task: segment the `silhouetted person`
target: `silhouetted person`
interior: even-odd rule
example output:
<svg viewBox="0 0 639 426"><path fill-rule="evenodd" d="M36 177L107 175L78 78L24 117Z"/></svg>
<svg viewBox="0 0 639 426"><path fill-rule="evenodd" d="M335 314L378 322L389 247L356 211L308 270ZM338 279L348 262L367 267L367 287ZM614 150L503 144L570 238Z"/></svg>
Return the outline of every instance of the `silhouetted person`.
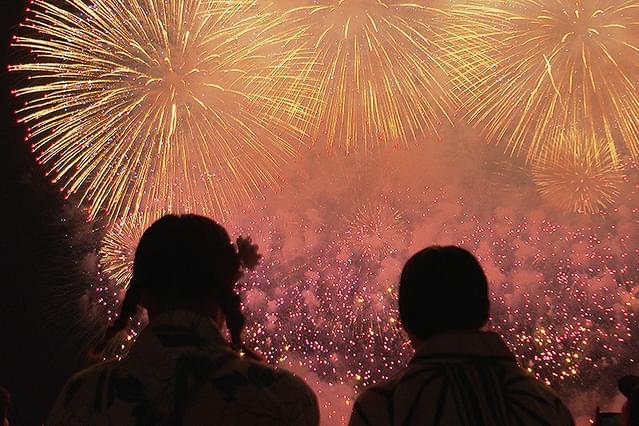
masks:
<svg viewBox="0 0 639 426"><path fill-rule="evenodd" d="M0 386L0 426L9 426L8 412L11 404L11 399L9 393L4 387Z"/></svg>
<svg viewBox="0 0 639 426"><path fill-rule="evenodd" d="M402 326L407 333L416 352L408 366L395 377L366 389L359 397L354 405L350 426L395 425L399 426L456 425L543 425L561 426L574 424L570 413L554 393L518 367L515 357L496 333L481 331L489 317L488 283L482 268L472 254L462 248L451 246L441 247L433 246L418 252L404 265L399 286L399 312Z"/></svg>
<svg viewBox="0 0 639 426"><path fill-rule="evenodd" d="M141 307L148 309L149 324L139 336L124 359L99 364L72 377L59 396L47 425L198 425L318 425L319 417L316 397L304 382L290 373L267 366L258 360L258 356L243 344L241 336L245 320L241 310L241 301L234 288L244 269L256 267L260 257L249 239L237 239L237 247L232 244L225 229L210 219L194 215L169 215L160 219L147 229L140 240L135 255L132 280L122 303L121 311L96 350L102 351L115 336L126 330L129 321ZM227 343L221 331L225 322L231 342Z"/></svg>
<svg viewBox="0 0 639 426"><path fill-rule="evenodd" d="M634 375L627 375L618 380L618 387L621 392L627 399L622 409L620 426L639 426L639 377Z"/></svg>

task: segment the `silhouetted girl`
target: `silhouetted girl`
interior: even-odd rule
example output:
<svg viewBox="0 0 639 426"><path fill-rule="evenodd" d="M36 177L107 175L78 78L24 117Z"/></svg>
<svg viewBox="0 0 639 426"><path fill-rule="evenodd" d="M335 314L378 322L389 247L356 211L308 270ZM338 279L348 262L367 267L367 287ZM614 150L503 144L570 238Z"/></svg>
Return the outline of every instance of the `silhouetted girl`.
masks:
<svg viewBox="0 0 639 426"><path fill-rule="evenodd" d="M253 269L261 258L250 239L237 238L236 246L232 244L225 229L210 219L194 215L168 215L157 221L146 230L140 241L135 254L132 279L123 301L120 313L95 351L100 352L119 334L127 329L128 323L140 307L147 309L150 322L133 344L129 353L124 359L101 363L74 376L65 386L50 416L49 425L116 424L121 425L318 425L319 415L315 395L304 382L290 373L261 363L258 356L242 342L242 334L245 320L241 308L241 300L234 288L244 269ZM232 342L227 342L221 332L225 323Z"/></svg>

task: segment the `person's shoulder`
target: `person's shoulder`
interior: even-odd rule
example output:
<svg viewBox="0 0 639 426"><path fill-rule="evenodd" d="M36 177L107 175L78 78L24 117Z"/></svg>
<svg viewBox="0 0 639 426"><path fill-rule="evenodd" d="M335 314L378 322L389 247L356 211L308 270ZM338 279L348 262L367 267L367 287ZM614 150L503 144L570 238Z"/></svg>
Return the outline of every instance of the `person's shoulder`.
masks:
<svg viewBox="0 0 639 426"><path fill-rule="evenodd" d="M91 424L90 420L92 413L91 407L92 407L97 389L101 380L104 381L105 376L117 363L116 359L96 364L81 371L73 375L65 384L58 396L46 424L52 426L64 425L66 426Z"/></svg>
<svg viewBox="0 0 639 426"><path fill-rule="evenodd" d="M546 384L537 379L530 374L518 367L515 367L510 374L506 376L504 383L507 390L524 395L530 395L536 397L536 399L544 399L550 401L554 401L559 399L556 393Z"/></svg>
<svg viewBox="0 0 639 426"><path fill-rule="evenodd" d="M302 378L285 369L250 360L246 360L243 364L248 381L255 387L265 391L286 411L288 418L288 424L295 425L319 425L319 407L317 398L314 392Z"/></svg>
<svg viewBox="0 0 639 426"><path fill-rule="evenodd" d="M108 360L90 366L72 375L67 381L63 389L65 400L69 401L73 400L76 396L87 396L87 391L90 387L94 387L104 375L117 366L118 362L117 360ZM82 392L79 391L83 388Z"/></svg>
<svg viewBox="0 0 639 426"><path fill-rule="evenodd" d="M83 369L71 376L70 380L81 380L83 381L98 380L100 376L115 368L122 363L116 359L111 359L105 361L99 362Z"/></svg>
<svg viewBox="0 0 639 426"><path fill-rule="evenodd" d="M310 387L302 378L295 374L285 369L277 367L272 367L278 379L282 383L297 389L303 390L305 392L312 392Z"/></svg>
<svg viewBox="0 0 639 426"><path fill-rule="evenodd" d="M534 407L541 412L554 414L554 424L561 425L573 425L574 421L569 410L560 398L550 386L544 383L519 368L518 372L506 380L506 392L511 394L529 407Z"/></svg>
<svg viewBox="0 0 639 426"><path fill-rule="evenodd" d="M400 383L401 375L396 376L379 382L366 387L360 393L355 402L355 406L361 409L369 409L373 408L378 409L387 407L391 404L398 384Z"/></svg>
<svg viewBox="0 0 639 426"><path fill-rule="evenodd" d="M400 377L396 377L368 386L358 396L353 405L353 410L349 425L354 426L378 424L390 424L391 422L394 392Z"/></svg>
<svg viewBox="0 0 639 426"><path fill-rule="evenodd" d="M245 369L247 376L251 382L278 390L283 391L289 391L298 395L301 393L315 396L309 385L300 377L288 370L261 362L250 360L243 360Z"/></svg>

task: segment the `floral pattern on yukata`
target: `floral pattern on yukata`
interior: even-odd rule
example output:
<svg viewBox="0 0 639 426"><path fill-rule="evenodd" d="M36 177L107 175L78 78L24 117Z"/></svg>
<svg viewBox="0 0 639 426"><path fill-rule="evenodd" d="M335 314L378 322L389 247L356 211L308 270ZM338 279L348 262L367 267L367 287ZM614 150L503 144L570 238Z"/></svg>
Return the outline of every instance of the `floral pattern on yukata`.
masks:
<svg viewBox="0 0 639 426"><path fill-rule="evenodd" d="M139 426L168 425L319 425L319 412L315 395L303 381L290 373L241 357L230 349L221 334L208 318L191 312L176 311L165 314L151 322L133 345L128 355L120 361L109 361L90 368L74 376L66 385L59 396L47 423L51 426L66 425L134 425Z"/></svg>

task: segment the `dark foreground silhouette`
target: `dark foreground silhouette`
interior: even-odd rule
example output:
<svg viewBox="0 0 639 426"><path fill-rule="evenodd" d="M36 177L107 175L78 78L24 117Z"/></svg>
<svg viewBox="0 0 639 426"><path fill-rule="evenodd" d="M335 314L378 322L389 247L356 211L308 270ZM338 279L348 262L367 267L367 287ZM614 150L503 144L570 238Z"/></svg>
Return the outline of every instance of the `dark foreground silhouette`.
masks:
<svg viewBox="0 0 639 426"><path fill-rule="evenodd" d="M0 386L0 426L9 426L8 413L11 401L10 395L8 391L4 387Z"/></svg>
<svg viewBox="0 0 639 426"><path fill-rule="evenodd" d="M114 337L126 331L128 323L141 306L148 311L149 323L133 344L124 360L101 363L72 377L61 392L48 421L49 426L65 426L98 424L137 425L319 425L319 415L316 397L303 381L286 371L270 367L259 361L259 356L244 345L241 337L244 326L240 297L233 288L245 269L256 266L260 257L249 239L238 239L236 245L232 244L225 229L210 219L193 215L178 216L168 215L159 220L146 230L139 243L135 255L132 280L122 303L121 311L95 351L99 354L113 343ZM231 339L229 344L221 334L225 324Z"/></svg>
<svg viewBox="0 0 639 426"><path fill-rule="evenodd" d="M406 264L401 275L399 290L399 310L401 323L417 353L407 367L392 379L368 388L357 399L350 422L351 426L401 425L407 426L448 425L574 425L573 419L567 408L551 390L528 375L518 367L515 357L496 333L481 331L489 317L488 281L478 261L466 250L454 246L440 247L436 246L427 248L414 255Z"/></svg>
<svg viewBox="0 0 639 426"><path fill-rule="evenodd" d="M633 375L627 375L618 380L618 386L619 390L627 399L619 416L619 420L620 426L639 426L639 376ZM604 421L595 422L595 426L605 426Z"/></svg>

